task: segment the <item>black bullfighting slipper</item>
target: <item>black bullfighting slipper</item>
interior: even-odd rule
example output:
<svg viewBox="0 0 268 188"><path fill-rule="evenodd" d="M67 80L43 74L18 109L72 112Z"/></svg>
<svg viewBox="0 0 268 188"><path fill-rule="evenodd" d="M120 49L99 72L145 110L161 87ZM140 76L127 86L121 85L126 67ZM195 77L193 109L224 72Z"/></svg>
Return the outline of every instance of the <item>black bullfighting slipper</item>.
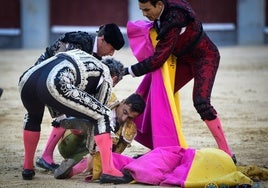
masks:
<svg viewBox="0 0 268 188"><path fill-rule="evenodd" d="M128 184L129 183L132 182L134 179L130 173L128 172L130 171L123 170L122 172L124 176L124 178Z"/></svg>
<svg viewBox="0 0 268 188"><path fill-rule="evenodd" d="M235 154L233 154L232 157L231 157L235 165L236 165L237 161Z"/></svg>
<svg viewBox="0 0 268 188"><path fill-rule="evenodd" d="M23 168L22 174L23 180L32 180L35 175L35 171L34 170L24 169Z"/></svg>
<svg viewBox="0 0 268 188"><path fill-rule="evenodd" d="M113 176L108 174L101 174L100 179L100 183L102 184L106 183L121 184L125 184L130 182L128 177L127 179L125 176L125 175L122 177Z"/></svg>
<svg viewBox="0 0 268 188"><path fill-rule="evenodd" d="M37 166L46 170L53 171L59 167L59 165L54 163L50 164L48 163L41 157L42 158L38 158L36 162L36 166Z"/></svg>
<svg viewBox="0 0 268 188"><path fill-rule="evenodd" d="M71 117L67 117L69 118L66 118L60 121L60 125L62 128L69 129L74 129L84 131L82 132L87 132L88 130L88 129L93 127L93 123L88 120L79 118Z"/></svg>
<svg viewBox="0 0 268 188"><path fill-rule="evenodd" d="M67 159L63 161L62 162L60 165L56 170L55 168L54 174L54 178L57 179L65 179L69 178L69 175L71 171L73 166L75 165L75 161L72 159Z"/></svg>
<svg viewBox="0 0 268 188"><path fill-rule="evenodd" d="M3 90L4 89L0 88L0 98L2 96Z"/></svg>

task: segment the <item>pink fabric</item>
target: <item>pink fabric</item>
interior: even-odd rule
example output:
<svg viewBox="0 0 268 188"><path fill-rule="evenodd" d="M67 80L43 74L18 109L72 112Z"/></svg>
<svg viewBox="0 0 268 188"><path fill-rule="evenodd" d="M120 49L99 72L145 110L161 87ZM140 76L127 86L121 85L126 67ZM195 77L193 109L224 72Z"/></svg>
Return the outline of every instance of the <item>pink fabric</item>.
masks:
<svg viewBox="0 0 268 188"><path fill-rule="evenodd" d="M116 153L112 153L113 157L113 161L115 166L118 170L122 171L124 167L125 166L135 160L136 159L120 154Z"/></svg>
<svg viewBox="0 0 268 188"><path fill-rule="evenodd" d="M23 134L24 148L24 160L23 169L26 169L33 170L34 168L33 162L36 150L40 137L40 132L29 131L27 130L23 130Z"/></svg>
<svg viewBox="0 0 268 188"><path fill-rule="evenodd" d="M232 157L233 154L227 143L226 136L225 138L224 132L221 125L221 122L218 116L216 119L212 120L205 120L205 122L209 129L216 141L219 148L220 149L224 151Z"/></svg>
<svg viewBox="0 0 268 188"><path fill-rule="evenodd" d="M172 146L168 147L160 147L153 150L149 152L141 157L137 159L133 159L119 154L113 154L114 160L114 164L115 162L117 168L121 170L127 170L137 182L155 185L167 186L174 185L179 186L183 186L187 178L188 173L194 159L195 153L195 149L184 149L178 146Z"/></svg>
<svg viewBox="0 0 268 188"><path fill-rule="evenodd" d="M184 184L186 183L188 175L195 157L196 151L196 150L191 148L185 149L181 148L181 153L180 150L177 154L179 155L183 154L181 161L179 165L180 166L174 166L174 169L169 173L165 175L165 179L159 184L163 186L176 185L180 185L181 187L185 187ZM175 152L180 147L173 147L171 152ZM164 147L163 149L165 149Z"/></svg>
<svg viewBox="0 0 268 188"><path fill-rule="evenodd" d="M136 60L141 61L153 54L154 50L149 34L150 29L152 28L153 24L152 22L139 20L134 22L129 21L127 24L127 33L131 49L132 49L133 55L138 59Z"/></svg>
<svg viewBox="0 0 268 188"><path fill-rule="evenodd" d="M161 69L155 71L146 75L139 86L136 92L142 95L146 102L146 107L144 113L134 120L137 126L138 132L135 140L147 147L151 149L158 147L167 146L176 146L180 145L175 124L172 113L162 76ZM138 21L134 22L128 22L127 26L127 30L130 46L135 57L140 61L148 57L153 54L154 50L152 43L150 39L149 32L152 26L152 22L142 21Z"/></svg>
<svg viewBox="0 0 268 188"><path fill-rule="evenodd" d="M66 129L65 129L61 127L53 127L50 134L49 138L47 142L44 150L42 154L42 157L46 162L50 164L54 163L53 155L54 151L55 148L57 144L60 139L64 134Z"/></svg>
<svg viewBox="0 0 268 188"><path fill-rule="evenodd" d="M84 158L80 161L74 166L73 166L71 171L69 177L71 177L75 175L79 174L83 172L87 169L87 158Z"/></svg>
<svg viewBox="0 0 268 188"><path fill-rule="evenodd" d="M161 69L155 71L144 76L144 78L137 89L136 92L142 95L146 102L146 107L144 113L136 118L135 121L138 132L135 140L147 147L154 150L137 159L133 159L120 155L114 155L114 161L117 168L121 170L122 168L130 171L134 179L139 182L156 185L184 185L187 175L192 163L196 151L192 149L184 149L180 147L175 122L172 113L171 108L163 80ZM140 21L128 22L127 27L129 42L133 53L139 62L153 54L154 50L150 39L149 32L152 26L152 22Z"/></svg>
<svg viewBox="0 0 268 188"><path fill-rule="evenodd" d="M108 174L114 176L122 177L123 175L120 171L115 168L113 161L112 150L111 152L112 146L112 139L109 133L105 133L103 134L95 135L94 138L95 142L99 149L100 155L101 157L102 171L104 174Z"/></svg>

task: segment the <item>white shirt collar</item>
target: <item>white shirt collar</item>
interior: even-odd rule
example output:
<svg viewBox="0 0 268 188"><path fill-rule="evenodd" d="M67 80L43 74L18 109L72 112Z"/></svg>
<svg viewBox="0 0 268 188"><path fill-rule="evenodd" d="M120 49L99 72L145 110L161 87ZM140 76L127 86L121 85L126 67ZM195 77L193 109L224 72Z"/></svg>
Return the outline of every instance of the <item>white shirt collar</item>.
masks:
<svg viewBox="0 0 268 188"><path fill-rule="evenodd" d="M159 22L160 20L160 18L163 12L165 7L164 8L164 4L163 7L158 18L157 19Z"/></svg>
<svg viewBox="0 0 268 188"><path fill-rule="evenodd" d="M97 53L97 38L99 37L96 36L94 41L93 52L93 53Z"/></svg>
<svg viewBox="0 0 268 188"><path fill-rule="evenodd" d="M160 22L160 18L163 12L164 8L164 5L159 16L157 19L157 24L160 29L160 24L161 26Z"/></svg>

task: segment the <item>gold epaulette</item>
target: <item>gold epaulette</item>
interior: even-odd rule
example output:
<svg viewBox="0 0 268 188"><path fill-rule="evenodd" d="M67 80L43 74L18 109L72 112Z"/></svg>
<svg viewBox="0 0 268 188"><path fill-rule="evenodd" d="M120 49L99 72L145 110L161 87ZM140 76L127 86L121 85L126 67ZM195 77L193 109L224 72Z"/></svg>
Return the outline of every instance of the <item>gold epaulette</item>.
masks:
<svg viewBox="0 0 268 188"><path fill-rule="evenodd" d="M111 109L111 110L115 107L120 103L117 98L115 94L115 93L112 92L112 93L108 102L107 107Z"/></svg>

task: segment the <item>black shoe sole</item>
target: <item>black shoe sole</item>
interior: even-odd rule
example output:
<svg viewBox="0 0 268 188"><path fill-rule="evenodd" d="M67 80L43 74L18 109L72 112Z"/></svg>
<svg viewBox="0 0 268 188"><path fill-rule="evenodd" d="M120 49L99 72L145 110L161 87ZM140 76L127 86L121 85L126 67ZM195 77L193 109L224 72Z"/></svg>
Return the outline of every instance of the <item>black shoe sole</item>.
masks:
<svg viewBox="0 0 268 188"><path fill-rule="evenodd" d="M54 170L60 166L57 164L50 164L46 163L46 161L44 159L40 158L38 158L36 162L36 166L37 166L46 170L51 171L56 171Z"/></svg>
<svg viewBox="0 0 268 188"><path fill-rule="evenodd" d="M22 172L23 181L24 180L32 180L35 175L35 171L33 170L24 169Z"/></svg>
<svg viewBox="0 0 268 188"><path fill-rule="evenodd" d="M89 131L87 130L93 127L93 123L85 119L84 119L69 117L70 118L66 118L62 120L61 119L60 125L62 128L69 129L73 129L80 130L84 132L85 132Z"/></svg>
<svg viewBox="0 0 268 188"><path fill-rule="evenodd" d="M130 182L130 179L126 178L124 177L126 176L120 177L113 176L106 174L101 174L100 179L100 184L108 183L119 184L125 184Z"/></svg>
<svg viewBox="0 0 268 188"><path fill-rule="evenodd" d="M63 161L60 166L56 169L55 168L54 174L54 178L57 179L66 179L68 178L73 166L75 165L75 161L72 159L67 159Z"/></svg>
<svg viewBox="0 0 268 188"><path fill-rule="evenodd" d="M4 89L0 88L0 98L2 96L3 90Z"/></svg>
<svg viewBox="0 0 268 188"><path fill-rule="evenodd" d="M235 165L237 164L237 160L235 154L233 154L232 157L231 157Z"/></svg>

